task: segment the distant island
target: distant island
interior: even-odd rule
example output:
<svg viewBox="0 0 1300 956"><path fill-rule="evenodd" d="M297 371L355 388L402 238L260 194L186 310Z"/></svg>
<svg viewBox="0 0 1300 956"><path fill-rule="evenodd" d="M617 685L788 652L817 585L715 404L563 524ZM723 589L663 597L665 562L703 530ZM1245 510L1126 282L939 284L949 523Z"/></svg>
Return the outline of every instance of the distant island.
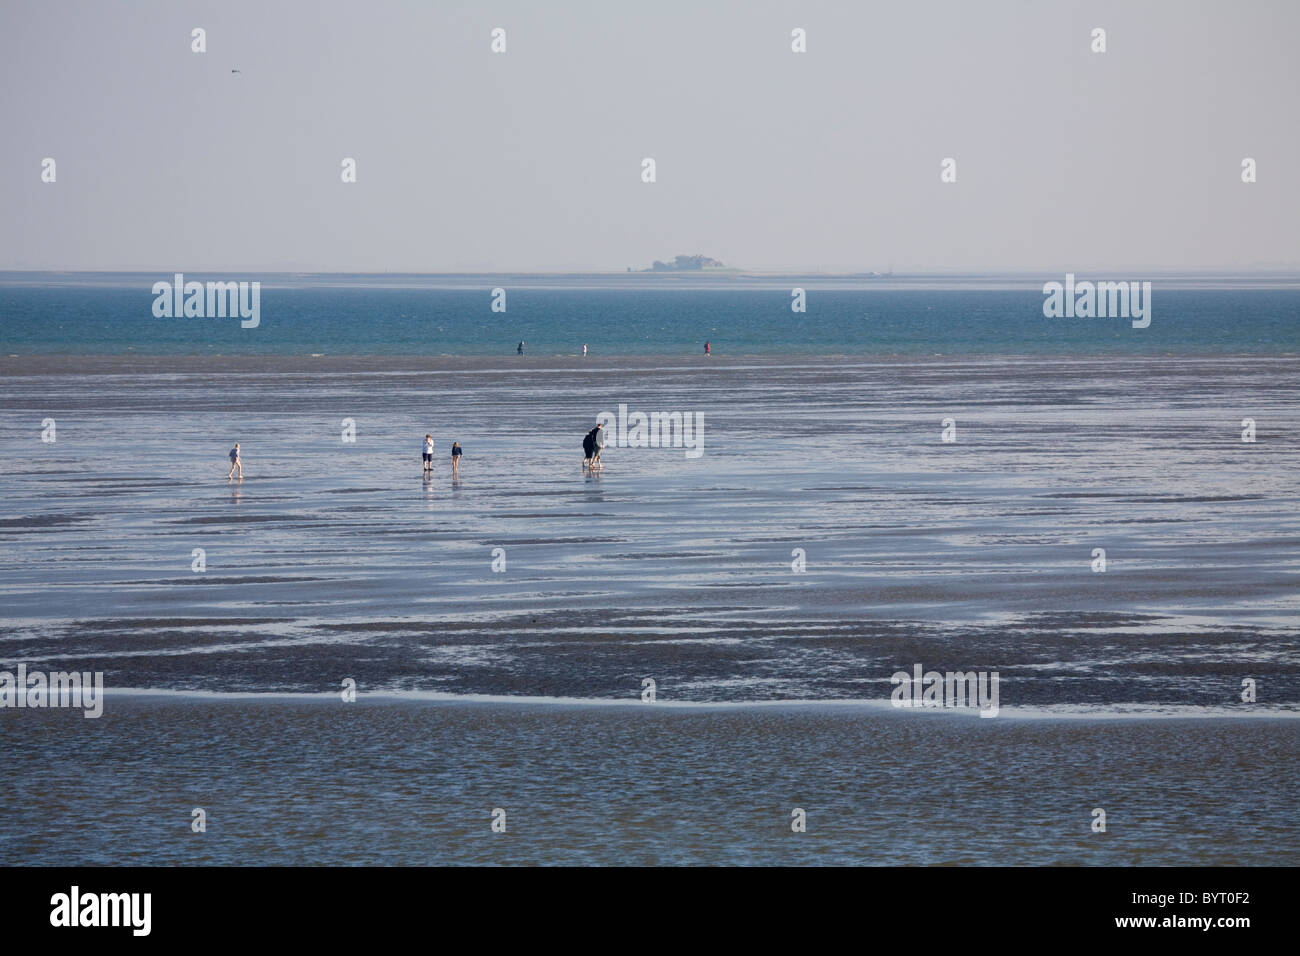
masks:
<svg viewBox="0 0 1300 956"><path fill-rule="evenodd" d="M672 262L654 261L651 269L640 271L669 272L702 271L706 269L725 269L726 267L723 263L715 259L701 255L677 255Z"/></svg>

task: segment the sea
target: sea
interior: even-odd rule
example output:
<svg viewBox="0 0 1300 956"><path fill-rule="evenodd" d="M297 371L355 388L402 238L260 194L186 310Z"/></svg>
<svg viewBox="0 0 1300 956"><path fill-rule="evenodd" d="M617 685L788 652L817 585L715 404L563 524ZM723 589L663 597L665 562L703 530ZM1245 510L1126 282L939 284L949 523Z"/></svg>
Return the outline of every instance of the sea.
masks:
<svg viewBox="0 0 1300 956"><path fill-rule="evenodd" d="M478 276L185 274L185 281L259 281L260 319L156 317L154 285L174 274L0 273L0 671L103 673L103 710L0 707L0 832L0 863L318 864L473 865L1293 864L1300 862L1300 501L1300 276L1077 276L1077 280L1152 280L1150 320L1045 317L1043 285L1063 275L788 277L729 275ZM899 699L907 676L974 672L996 678L997 706ZM693 444L642 445L632 427L638 417L694 422ZM583 469L582 439L600 417L611 425L599 472ZM244 479L227 479L233 444L240 442ZM419 461L426 432L436 440L431 474ZM451 474L451 443L464 449L459 477Z"/></svg>

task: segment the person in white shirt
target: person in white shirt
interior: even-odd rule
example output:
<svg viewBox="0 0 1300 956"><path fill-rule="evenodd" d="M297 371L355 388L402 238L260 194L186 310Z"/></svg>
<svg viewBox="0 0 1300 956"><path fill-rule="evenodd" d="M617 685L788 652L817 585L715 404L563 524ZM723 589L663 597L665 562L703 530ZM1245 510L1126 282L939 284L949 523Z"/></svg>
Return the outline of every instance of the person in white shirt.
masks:
<svg viewBox="0 0 1300 956"><path fill-rule="evenodd" d="M425 472L430 472L433 466L432 463L433 458L434 442L430 434L426 434L424 442L423 455L423 468Z"/></svg>

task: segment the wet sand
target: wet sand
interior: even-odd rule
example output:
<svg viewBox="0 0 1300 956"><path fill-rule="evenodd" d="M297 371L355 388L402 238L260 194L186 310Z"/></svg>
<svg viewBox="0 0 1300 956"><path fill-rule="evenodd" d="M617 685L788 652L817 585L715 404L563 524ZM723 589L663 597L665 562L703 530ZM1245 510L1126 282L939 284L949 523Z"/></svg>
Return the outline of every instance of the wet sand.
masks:
<svg viewBox="0 0 1300 956"><path fill-rule="evenodd" d="M1251 358L809 361L720 357L593 360L50 358L0 361L0 497L0 667L102 670L110 688L218 693L218 698L111 693L99 721L66 711L0 710L7 771L0 787L4 863L908 863L1295 864L1300 605L1296 584L1299 360ZM583 475L579 441L600 410L703 412L706 450L608 448L603 475ZM998 671L1001 715L891 710L891 674L920 662L926 669ZM246 480L227 482L225 452L242 441ZM418 454L426 431L437 439L434 477L423 479ZM450 480L450 441L466 448L461 481ZM193 807L208 810L208 833L189 832ZM808 811L808 833L790 832L792 808ZM507 834L490 832L493 808L508 810ZM1108 810L1108 833L1090 831L1094 807ZM360 702L338 700L342 680L356 680ZM1241 418L1257 420L1257 442L1241 442ZM657 703L638 703L645 678L656 681ZM44 418L57 421L56 442L39 441ZM957 441L941 441L942 419L956 419ZM1243 679L1257 681L1257 701L1241 701ZM1106 549L1107 571L1093 572L1094 548ZM356 442L342 442L343 418L355 422Z"/></svg>
<svg viewBox="0 0 1300 956"><path fill-rule="evenodd" d="M367 689L607 698L636 697L642 677L654 676L668 700L881 699L898 668L1000 669L1006 706L1237 705L1243 678L1261 681L1260 707L1296 708L1300 702L1297 470L1297 360L1219 359L806 364L765 360L594 363L581 371L479 359L414 371L354 358L351 370L307 373L278 358L275 369L217 375L210 360L166 360L170 373L137 371L134 359L75 362L55 357L0 377L0 448L9 464L0 481L9 512L0 524L1 661L101 668L112 687L318 692L351 675ZM705 450L609 448L599 478L582 474L578 443L597 411L631 409L703 413ZM426 430L437 438L434 478L423 481L418 454ZM246 481L227 483L225 452L243 441ZM450 441L466 448L461 482L450 481ZM1259 422L1256 444L1239 440L1243 416ZM37 440L44 417L58 421L54 445ZM941 442L941 420L957 421L957 442ZM342 419L356 421L356 443L341 441ZM1106 549L1107 572L1092 572L1094 548ZM206 571L193 572L193 548L205 549ZM505 572L493 572L495 548L504 548Z"/></svg>

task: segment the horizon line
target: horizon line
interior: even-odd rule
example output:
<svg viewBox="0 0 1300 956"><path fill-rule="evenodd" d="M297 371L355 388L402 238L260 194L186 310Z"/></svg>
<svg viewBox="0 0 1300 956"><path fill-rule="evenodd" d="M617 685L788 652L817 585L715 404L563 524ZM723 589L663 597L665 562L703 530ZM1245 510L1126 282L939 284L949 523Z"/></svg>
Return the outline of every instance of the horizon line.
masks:
<svg viewBox="0 0 1300 956"><path fill-rule="evenodd" d="M596 276L604 277L629 276L643 277L738 278L752 277L765 278L820 276L831 278L955 278L1029 276L1066 274L1140 272L1144 274L1194 276L1300 275L1300 264L1241 267L1189 267L1095 266L1060 268L1038 267L1018 269L980 270L893 271L765 270L730 268L723 270L505 270L417 271L395 270L322 270L271 268L200 267L191 269L192 273L247 273L267 275L315 276L535 276L543 277ZM27 268L0 268L0 274L107 275L176 273L175 266L96 269Z"/></svg>

